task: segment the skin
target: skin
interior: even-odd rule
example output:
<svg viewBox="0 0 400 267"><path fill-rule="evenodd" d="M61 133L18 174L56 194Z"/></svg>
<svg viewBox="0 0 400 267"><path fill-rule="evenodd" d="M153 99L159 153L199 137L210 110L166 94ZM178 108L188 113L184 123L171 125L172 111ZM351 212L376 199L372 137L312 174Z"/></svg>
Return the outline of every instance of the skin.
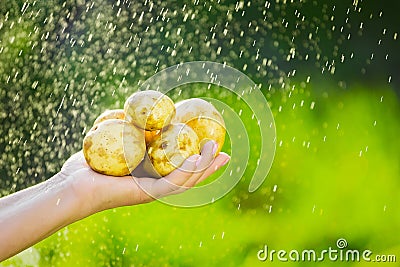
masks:
<svg viewBox="0 0 400 267"><path fill-rule="evenodd" d="M139 178L130 176L120 177L112 177L94 172L87 164L81 151L70 157L63 166L60 172L44 182L2 198L0 200L0 261L4 260L44 239L66 226L98 212L117 207L135 205L149 202L168 195L181 193L201 182L229 161L230 157L224 153L220 153L214 159L213 152L217 147L216 143L210 141L203 148L200 155L193 155L184 162L184 171L178 169L163 178L157 179L143 177Z"/></svg>

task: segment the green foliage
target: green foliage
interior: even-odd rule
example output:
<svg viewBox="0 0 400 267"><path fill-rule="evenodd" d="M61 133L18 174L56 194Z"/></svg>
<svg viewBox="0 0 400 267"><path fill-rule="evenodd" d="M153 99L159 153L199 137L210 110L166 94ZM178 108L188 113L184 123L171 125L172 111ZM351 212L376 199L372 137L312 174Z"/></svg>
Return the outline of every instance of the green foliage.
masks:
<svg viewBox="0 0 400 267"><path fill-rule="evenodd" d="M40 254L39 266L256 266L266 264L257 260L257 252L265 244L274 249L309 249L322 250L330 246L335 247L337 238L345 238L349 244L349 248L362 250L369 249L376 253L388 253L398 248L398 237L392 233L399 230L400 216L398 210L399 196L398 191L399 185L399 143L394 141L400 129L398 118L400 111L399 103L391 89L366 90L361 86L350 91L342 91L326 85L323 93L311 87L303 92L295 90L290 94L278 93L271 98L277 129L277 151L273 167L267 179L259 190L254 193L247 193L248 181L245 177L230 193L216 203L199 208L177 208L158 203L116 209L100 213L69 226L33 248ZM20 265L30 252L4 262L4 266L12 264ZM251 171L256 164L256 159L251 159L248 164ZM256 138L256 132L249 129L249 140ZM243 116L243 122L251 124L251 116ZM214 89L215 97L220 97L218 88ZM272 262L268 264L279 266L280 262ZM305 262L297 266L307 266ZM322 261L319 266L326 266Z"/></svg>
<svg viewBox="0 0 400 267"><path fill-rule="evenodd" d="M323 1L252 1L247 4L241 1L218 5L213 1L190 5L179 2L157 1L0 1L0 192L3 196L44 180L59 170L66 158L81 148L82 138L96 116L106 109L122 107L125 98L135 91L140 83L158 71L184 61L207 60L225 63L242 71L261 86L274 114L277 132L275 160L266 181L255 193L248 193L249 180L257 165L259 141L259 130L250 108L227 90L215 86L187 85L169 93L175 101L190 97L213 98L224 102L240 115L250 140L250 156L246 171L237 186L223 198L210 205L189 209L170 207L158 202L102 212L69 226L24 252L0 264L7 266L281 266L280 262L259 262L257 252L266 244L273 249L310 249L321 250L336 246L337 238L345 238L352 249L369 249L375 254L399 254L400 214L399 210L400 162L398 135L400 131L400 104L394 90L398 90L398 78L393 73L399 67L397 31L391 25L398 20L391 3L374 9L372 1L355 1L327 4ZM327 266L327 262L313 263L295 262L294 266ZM230 153L232 144L228 136L223 150ZM219 172L203 183L211 182L218 177ZM363 263L348 263L347 266L363 266ZM389 15L379 16L382 7Z"/></svg>

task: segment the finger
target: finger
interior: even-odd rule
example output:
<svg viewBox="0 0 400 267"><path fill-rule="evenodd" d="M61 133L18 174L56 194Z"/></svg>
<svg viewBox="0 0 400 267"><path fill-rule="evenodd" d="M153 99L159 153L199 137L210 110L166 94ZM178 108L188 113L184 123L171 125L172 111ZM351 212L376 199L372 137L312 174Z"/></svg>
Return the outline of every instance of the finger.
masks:
<svg viewBox="0 0 400 267"><path fill-rule="evenodd" d="M177 193L186 190L182 186L191 176L196 167L196 163L200 155L193 155L187 158L180 169L175 170L168 175L157 180L153 183L148 193L155 197L160 197L168 195L173 193Z"/></svg>
<svg viewBox="0 0 400 267"><path fill-rule="evenodd" d="M229 162L230 158L226 153L221 152L215 159L213 163L204 171L200 177L195 180L195 184L191 184L191 186L181 186L174 183L181 183L186 179L190 179L193 173L188 171L176 170L167 176L160 179L144 178L135 178L135 180L143 191L142 202L147 202L153 199L157 199L169 195L182 193L196 184L199 183L215 172L215 171ZM194 159L199 158L199 155L194 155L185 162L185 169L193 168L194 171L195 167L193 167Z"/></svg>
<svg viewBox="0 0 400 267"><path fill-rule="evenodd" d="M230 159L230 156L224 153L219 153L219 154L211 164L208 164L209 167L204 170L200 172L195 173L189 178L185 184L181 186L176 186L175 184L175 188L170 188L172 189L169 194L178 194L183 192L193 187L204 180L211 175L220 168L228 163Z"/></svg>
<svg viewBox="0 0 400 267"><path fill-rule="evenodd" d="M207 168L208 168L214 158L214 156L218 147L218 144L214 141L207 141L203 146L201 153L201 157L200 162L197 163L197 171L203 171Z"/></svg>
<svg viewBox="0 0 400 267"><path fill-rule="evenodd" d="M229 162L230 158L230 156L225 153L221 152L220 152L213 162L203 173L201 177L197 180L195 185L201 182L211 175L216 171Z"/></svg>
<svg viewBox="0 0 400 267"><path fill-rule="evenodd" d="M211 147L211 154L209 145L208 145L202 149L202 158L198 155L193 155L186 160L180 169L177 169L165 177L156 180L145 178L138 178L140 186L144 189L145 193L152 198L158 198L169 195L181 193L199 183L215 172L217 170L224 165L230 160L230 156L222 152L213 160L214 151ZM200 165L204 166L208 166L208 168L199 168ZM197 171L197 169L203 169L203 171ZM213 142L211 142L212 146Z"/></svg>
<svg viewBox="0 0 400 267"><path fill-rule="evenodd" d="M197 168L196 163L197 165L200 157L200 155L195 154L186 159L182 165L182 166L172 172L168 175L164 177L167 181L172 183L178 186L182 186L193 174Z"/></svg>
<svg viewBox="0 0 400 267"><path fill-rule="evenodd" d="M196 164L196 168L194 172L190 178L183 184L183 186L188 188L192 187L196 184L198 179L202 176L205 171L212 163L214 159L214 155L218 146L216 142L212 141L208 141L203 147L200 158L197 160Z"/></svg>

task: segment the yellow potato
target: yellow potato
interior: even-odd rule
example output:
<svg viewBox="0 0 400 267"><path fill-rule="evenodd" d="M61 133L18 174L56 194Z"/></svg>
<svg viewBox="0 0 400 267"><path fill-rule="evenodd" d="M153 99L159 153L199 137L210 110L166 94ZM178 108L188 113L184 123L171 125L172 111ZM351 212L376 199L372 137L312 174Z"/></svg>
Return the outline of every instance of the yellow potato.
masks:
<svg viewBox="0 0 400 267"><path fill-rule="evenodd" d="M123 120L117 119L108 119L93 126L86 135L83 141L83 152L86 160L90 167L97 172L108 175L117 176L121 176L128 175L140 163L144 156L146 149L144 138L144 131Z"/></svg>
<svg viewBox="0 0 400 267"><path fill-rule="evenodd" d="M180 166L189 156L200 153L199 148L199 140L195 132L187 125L180 123L175 124L171 124L164 128L159 135L157 135L153 141L148 144L147 154L150 161L156 172L161 176L165 176ZM151 173L153 170L146 170Z"/></svg>
<svg viewBox="0 0 400 267"><path fill-rule="evenodd" d="M173 101L167 96L157 91L150 90L146 91L140 91L133 94L127 99L124 105L124 109L126 120L132 123L138 127L147 130L152 131L161 129L165 126L169 124L172 118L175 114L175 107Z"/></svg>
<svg viewBox="0 0 400 267"><path fill-rule="evenodd" d="M154 131L145 131L145 140L146 144L148 144L152 142L156 137L158 135L161 133L161 130L158 130Z"/></svg>
<svg viewBox="0 0 400 267"><path fill-rule="evenodd" d="M222 116L214 106L210 103L202 99L198 98L192 98L180 102L176 104L176 114L172 121L174 123L184 123L190 126L196 133L200 141L200 147L210 140L213 140L217 142L218 146L216 153L217 154L220 152L225 140L225 136L226 132L225 123Z"/></svg>
<svg viewBox="0 0 400 267"><path fill-rule="evenodd" d="M120 119L124 120L125 118L125 114L123 109L114 109L110 110L107 110L97 117L97 119L95 120L93 125L95 125L103 121L110 119Z"/></svg>

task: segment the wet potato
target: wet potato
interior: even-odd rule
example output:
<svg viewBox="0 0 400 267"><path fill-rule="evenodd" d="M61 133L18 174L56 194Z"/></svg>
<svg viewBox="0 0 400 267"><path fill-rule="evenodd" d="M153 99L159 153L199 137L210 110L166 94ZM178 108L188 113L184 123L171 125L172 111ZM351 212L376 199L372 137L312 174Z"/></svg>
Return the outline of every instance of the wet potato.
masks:
<svg viewBox="0 0 400 267"><path fill-rule="evenodd" d="M225 123L222 116L216 108L210 103L202 99L198 98L193 98L179 102L175 105L176 109L176 114L173 120L174 123L184 123L190 126L196 133L200 141L200 146L202 146L205 142L209 140L213 140L217 142L218 146L216 153L217 154L220 152L225 140L226 129L225 128Z"/></svg>
<svg viewBox="0 0 400 267"><path fill-rule="evenodd" d="M142 160L146 150L143 130L137 128L131 124L123 120L117 119L109 119L96 124L92 127L85 137L83 143L83 152L86 160L90 167L97 172L108 175L115 176L124 176L129 174Z"/></svg>
<svg viewBox="0 0 400 267"><path fill-rule="evenodd" d="M175 107L173 101L167 96L157 91L150 90L146 91L140 91L133 94L127 99L124 105L124 109L126 120L132 123L138 127L149 131L153 131L162 129L165 126L169 124L172 118L175 114Z"/></svg>
<svg viewBox="0 0 400 267"><path fill-rule="evenodd" d="M125 114L123 109L113 109L111 110L107 110L105 111L96 118L93 125L95 125L103 121L111 119L119 119L124 120L125 118Z"/></svg>
<svg viewBox="0 0 400 267"><path fill-rule="evenodd" d="M192 155L200 153L199 148L199 140L196 134L190 126L180 123L175 124L171 124L164 128L159 135L155 136L154 140L148 144L147 152L148 156L148 160L150 160L154 169L161 177L167 175L177 168L181 166L185 159L186 159ZM153 170L147 170L152 174Z"/></svg>
<svg viewBox="0 0 400 267"><path fill-rule="evenodd" d="M148 144L152 142L157 136L158 135L161 133L161 130L157 130L153 131L145 131L145 140L146 144Z"/></svg>
<svg viewBox="0 0 400 267"><path fill-rule="evenodd" d="M97 172L115 176L122 176L130 174L141 161L146 172L155 177L165 176L182 165L183 161L193 154L199 154L202 146L207 140L215 140L218 144L216 155L220 151L225 139L225 124L221 115L211 103L198 98L189 99L180 102L175 105L169 97L157 91L150 90L137 92L131 95L126 101L123 109L106 110L95 120L93 128L88 132L84 140L84 153L87 163Z"/></svg>

